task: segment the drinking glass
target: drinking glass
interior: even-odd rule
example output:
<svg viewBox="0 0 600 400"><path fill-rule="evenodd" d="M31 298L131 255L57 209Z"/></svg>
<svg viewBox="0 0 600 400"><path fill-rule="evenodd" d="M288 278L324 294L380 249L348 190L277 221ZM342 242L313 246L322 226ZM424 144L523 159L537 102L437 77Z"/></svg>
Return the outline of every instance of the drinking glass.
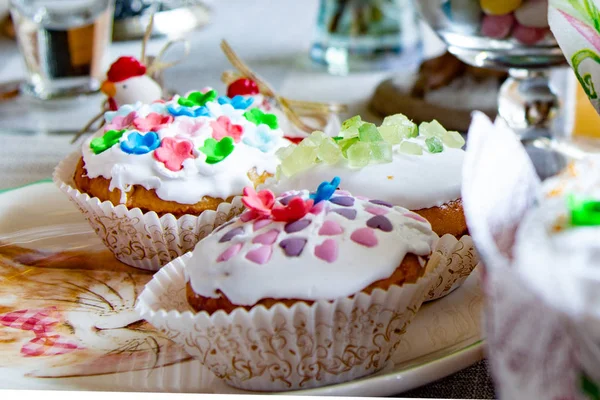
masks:
<svg viewBox="0 0 600 400"><path fill-rule="evenodd" d="M11 14L14 22L18 46L23 57L27 72L27 81L21 85L21 92L43 100L90 93L98 91L104 70L104 59L111 40L114 0L11 0Z"/></svg>
<svg viewBox="0 0 600 400"><path fill-rule="evenodd" d="M418 18L410 0L320 0L316 28L316 33L310 53L312 60L327 67L330 73L341 75L354 71L415 67L420 63L422 50Z"/></svg>

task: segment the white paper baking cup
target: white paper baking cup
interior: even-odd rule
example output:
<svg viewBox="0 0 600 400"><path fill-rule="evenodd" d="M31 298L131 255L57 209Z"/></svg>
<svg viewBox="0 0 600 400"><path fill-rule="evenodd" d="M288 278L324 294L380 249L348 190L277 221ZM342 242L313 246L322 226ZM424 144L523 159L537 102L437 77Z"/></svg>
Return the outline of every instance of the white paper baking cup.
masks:
<svg viewBox="0 0 600 400"><path fill-rule="evenodd" d="M74 152L59 163L54 172L53 179L58 186L80 210L103 242L119 261L131 266L152 271L156 271L170 261L193 249L197 243L216 228L242 212L244 208L240 196L236 196L231 203L224 202L219 205L216 211L210 210L202 212L199 216L185 215L178 218L171 214L160 216L155 212L144 212L138 208L129 209L124 205L114 205L109 201L102 202L97 198L81 192L75 188L73 177L78 161L81 156L80 152Z"/></svg>
<svg viewBox="0 0 600 400"><path fill-rule="evenodd" d="M439 299L447 295L462 285L471 273L479 263L479 257L471 238L468 234L458 240L452 235L446 233L437 243L432 253L432 257L440 257L442 261L439 270L439 274L436 278L427 295L425 301L431 301Z"/></svg>
<svg viewBox="0 0 600 400"><path fill-rule="evenodd" d="M289 308L281 304L268 309L260 305L249 310L237 309L229 314L221 311L209 316L206 312L197 313L189 306L186 297L186 281L184 266L191 256L190 253L174 260L159 271L147 285L138 300L136 309L141 316L174 341L184 347L189 354L197 358L217 376L231 386L252 391L282 391L318 387L356 379L376 372L384 367L399 344L412 318L418 311L436 276L442 260L441 256L428 263L426 273L416 283L393 287L386 291L379 289L370 294L360 293L352 297L333 301L318 301L309 306L300 302Z"/></svg>

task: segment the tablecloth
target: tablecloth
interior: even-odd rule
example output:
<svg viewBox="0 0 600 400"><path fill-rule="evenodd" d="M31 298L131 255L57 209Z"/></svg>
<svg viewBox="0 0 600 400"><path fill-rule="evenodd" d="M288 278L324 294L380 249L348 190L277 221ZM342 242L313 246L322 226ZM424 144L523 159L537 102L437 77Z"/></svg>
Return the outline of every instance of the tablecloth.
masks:
<svg viewBox="0 0 600 400"><path fill-rule="evenodd" d="M359 113L366 119L377 120L368 110L366 105L377 84L393 72L388 71L362 72L343 77L330 76L325 71L310 64L308 54L318 4L317 0L253 1L231 0L214 5L210 26L189 35L192 45L192 55L181 64L166 71L165 78L168 87L179 92L210 85L221 89L220 75L223 70L231 68L218 49L218 41L225 37L246 61L284 95L298 99L345 102L351 106L348 115ZM50 177L54 167L60 159L75 149L68 136L43 134L19 135L10 133L10 126L33 127L40 126L38 121L27 120L13 104L0 104L0 172L0 190L18 186ZM494 399L494 392L486 362L483 361L452 376L401 395L405 397ZM0 82L22 78L25 73L14 42L0 38ZM98 105L90 104L87 116L83 110L72 113L66 118L58 112L45 114L45 127L77 130ZM110 51L111 59L123 54L139 54L139 42L113 44ZM440 50L440 44L429 36L425 48L425 54L434 54ZM149 47L149 54L153 54L165 43L165 39L153 40ZM231 24L232 12L244 17L238 24Z"/></svg>

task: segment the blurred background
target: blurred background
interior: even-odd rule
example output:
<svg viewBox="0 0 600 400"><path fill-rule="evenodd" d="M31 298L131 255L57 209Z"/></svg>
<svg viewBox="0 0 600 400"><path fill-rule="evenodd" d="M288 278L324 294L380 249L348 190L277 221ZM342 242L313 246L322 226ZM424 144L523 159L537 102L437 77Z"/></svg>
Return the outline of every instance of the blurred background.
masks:
<svg viewBox="0 0 600 400"><path fill-rule="evenodd" d="M83 11L79 21L66 21L58 9L54 21L52 12L38 13L45 0L15 0L11 19L9 0L0 0L0 87L4 101L0 101L0 131L27 134L75 132L99 111L103 98L97 91L109 65L121 55L140 56L142 38L151 13L155 13L153 35L147 46L146 55L155 56L170 41L184 37L190 44L189 55L177 65L165 70L160 78L169 93L184 92L210 85L223 91L220 74L231 67L219 48L220 39L227 39L239 56L283 95L296 99L341 102L349 105L347 115L363 114L365 119L378 120L385 113L405 111L416 119L428 119L432 111L452 129L465 128L470 108L475 104L492 114L496 108L494 92L505 74L473 74L454 57L442 59L443 69L426 68L419 74L421 61L444 54L446 45L419 19L411 0L353 0L253 1L230 0L221 2L170 0L84 0L86 10L97 4L112 6L113 21L104 21L101 7L96 15ZM78 73L95 78L95 83L86 83L86 95L78 96L77 90L65 96L45 96L35 84ZM480 96L456 102L454 97L466 85ZM165 58L180 59L182 50L174 46ZM460 118L445 109L463 107ZM88 68L72 65L78 57ZM67 4L70 0L46 1L51 4ZM432 104L431 111L422 107L422 101ZM111 31L102 42L102 29ZM69 48L71 56L65 61L65 48ZM71 35L66 39L63 31L71 29ZM21 45L17 47L15 36L19 36ZM21 94L17 95L17 86L21 84ZM70 85L74 79L62 79ZM68 107L69 118L63 117ZM377 89L376 101L371 101ZM64 92L63 83L57 87ZM88 33L95 28L95 36Z"/></svg>

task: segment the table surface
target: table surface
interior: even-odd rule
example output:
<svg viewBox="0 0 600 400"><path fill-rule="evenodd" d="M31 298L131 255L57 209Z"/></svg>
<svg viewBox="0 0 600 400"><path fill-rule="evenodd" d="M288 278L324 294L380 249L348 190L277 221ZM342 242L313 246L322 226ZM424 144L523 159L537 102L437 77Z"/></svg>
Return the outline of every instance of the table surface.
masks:
<svg viewBox="0 0 600 400"><path fill-rule="evenodd" d="M231 68L218 47L220 39L225 38L245 61L284 95L296 99L343 102L349 105L348 115L361 114L364 119L376 122L378 118L367 110L367 103L377 84L398 71L381 71L354 73L346 76L331 76L322 68L311 65L308 56L318 4L318 0L280 0L276 2L265 0L246 1L242 0L231 0L213 5L210 25L187 36L191 43L191 55L182 63L164 72L166 85L175 91L182 92L207 86L224 89L219 77L223 71ZM53 169L60 159L75 149L67 135L49 135L40 131L58 129L77 130L99 109L100 97L93 97L88 101L75 105L67 120L61 113L40 105L29 105L22 100L0 103L0 190L18 186L50 177ZM494 399L494 391L486 360L451 376L401 395L403 397ZM5 38L0 38L0 83L23 78L25 71L15 43ZM123 54L137 55L140 51L140 42L114 43L110 49L110 61ZM425 56L434 55L444 50L441 43L425 29ZM167 39L155 39L150 42L148 54L156 54L165 43ZM18 129L13 127L25 128L33 132L26 135L13 133ZM241 14L248 23L241 24L235 18ZM28 107L28 116L24 118L22 106Z"/></svg>

